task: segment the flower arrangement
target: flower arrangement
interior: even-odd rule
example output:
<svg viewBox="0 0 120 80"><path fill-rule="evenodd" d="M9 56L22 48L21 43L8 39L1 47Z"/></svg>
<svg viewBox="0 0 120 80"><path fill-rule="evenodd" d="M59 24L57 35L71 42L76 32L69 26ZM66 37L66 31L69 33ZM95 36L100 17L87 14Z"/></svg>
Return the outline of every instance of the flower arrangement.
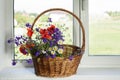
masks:
<svg viewBox="0 0 120 80"><path fill-rule="evenodd" d="M22 54L26 56L31 55L32 59L25 60L29 63L32 63L33 60L33 62L35 73L37 76L52 77L63 77L70 76L76 73L78 66L81 60L83 54L85 50L85 34L83 26L79 18L71 12L67 10L59 8L52 8L54 9L49 9L43 12L37 16L32 25L31 26L28 22L26 25L27 29L27 36L23 35L19 36L16 36L13 40L12 38L8 40L8 43L15 43L15 46L19 46L19 50ZM63 44L64 39L66 40L63 35L63 33L59 29L57 25L57 27L51 23L52 22L50 18L49 19L50 24L46 27L48 28L41 28L41 26L40 24L40 28L35 28L35 30L33 30L33 27L36 22L40 16L45 13L51 11L55 11L58 10L66 12L70 14L77 19L80 25L81 29L83 33L82 46L81 48L77 46L73 45ZM12 65L16 65L17 61L14 59L12 63Z"/></svg>
<svg viewBox="0 0 120 80"><path fill-rule="evenodd" d="M15 43L16 46L19 46L19 50L22 54L26 56L31 55L33 57L44 57L48 58L49 57L53 58L57 57L61 57L63 56L62 52L63 54L63 47L62 45L64 40L63 37L64 37L61 31L55 26L51 24L48 28L44 29L40 28L36 28L35 30L32 29L30 24L28 23L26 24L27 30L27 36L22 36L24 35L18 36L16 36L13 40L12 38L8 40L8 43ZM37 34L35 37L35 39L31 39L33 34L33 32L34 34L36 30ZM17 61L15 60L13 60L12 63L12 65L16 65ZM27 59L29 60L25 60L29 63L33 62L32 61L32 59Z"/></svg>

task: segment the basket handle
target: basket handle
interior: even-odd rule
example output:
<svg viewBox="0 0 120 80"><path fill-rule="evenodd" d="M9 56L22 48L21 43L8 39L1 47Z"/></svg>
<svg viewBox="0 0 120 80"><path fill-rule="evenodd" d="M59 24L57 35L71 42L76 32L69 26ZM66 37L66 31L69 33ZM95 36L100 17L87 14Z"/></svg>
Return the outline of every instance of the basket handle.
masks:
<svg viewBox="0 0 120 80"><path fill-rule="evenodd" d="M82 37L83 35L82 41L83 39L81 49L84 50L85 50L85 31L81 21L75 14L67 10L60 8L52 8L44 11L36 17L33 23L31 28L33 29L34 26L36 22L39 18L40 17L44 14L50 11L62 11L66 12L70 14L74 17L76 18L79 23L80 26L82 30Z"/></svg>

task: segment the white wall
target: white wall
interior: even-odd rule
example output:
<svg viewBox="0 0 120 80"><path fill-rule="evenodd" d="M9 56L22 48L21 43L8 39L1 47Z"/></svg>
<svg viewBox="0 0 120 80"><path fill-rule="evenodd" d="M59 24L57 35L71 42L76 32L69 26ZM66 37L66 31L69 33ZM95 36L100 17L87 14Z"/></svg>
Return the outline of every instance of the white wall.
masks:
<svg viewBox="0 0 120 80"><path fill-rule="evenodd" d="M9 19L12 19L12 10L10 10L12 6L10 6L10 5L12 1L10 0L0 0L0 11L1 9L0 14L0 71L3 67L4 68L8 66L11 66L11 58L12 60L11 53L11 48L7 48L10 47L11 47L11 46L7 44L7 38L8 40L11 36L10 37L12 30L11 32L12 28L11 30L12 24L12 20ZM5 14L7 13L10 15Z"/></svg>
<svg viewBox="0 0 120 80"><path fill-rule="evenodd" d="M6 57L5 54L6 54L5 51L5 34L6 36L5 31L5 1L4 0L0 0L0 11L1 9L0 14L0 30L1 28L0 33L0 68L3 67Z"/></svg>

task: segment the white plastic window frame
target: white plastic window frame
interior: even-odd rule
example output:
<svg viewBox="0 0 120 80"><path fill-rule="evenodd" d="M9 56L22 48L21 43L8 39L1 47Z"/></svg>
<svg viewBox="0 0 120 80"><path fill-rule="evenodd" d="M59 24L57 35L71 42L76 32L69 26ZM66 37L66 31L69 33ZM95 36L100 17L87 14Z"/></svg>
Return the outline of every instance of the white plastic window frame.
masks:
<svg viewBox="0 0 120 80"><path fill-rule="evenodd" d="M80 2L81 6L81 18L85 29L86 37L86 49L81 62L81 66L83 67L87 67L96 68L96 67L101 68L120 68L120 56L90 56L89 53L89 21L88 17L89 19L88 13L89 9L88 11L88 5L90 4L88 4L90 0L81 0L81 4Z"/></svg>

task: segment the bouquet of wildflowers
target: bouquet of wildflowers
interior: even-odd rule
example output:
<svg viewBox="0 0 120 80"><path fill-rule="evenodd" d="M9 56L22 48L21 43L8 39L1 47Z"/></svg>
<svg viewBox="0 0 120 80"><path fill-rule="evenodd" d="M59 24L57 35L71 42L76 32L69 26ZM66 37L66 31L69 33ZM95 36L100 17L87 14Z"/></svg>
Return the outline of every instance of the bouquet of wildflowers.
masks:
<svg viewBox="0 0 120 80"><path fill-rule="evenodd" d="M32 25L31 26L28 22L26 25L27 29L27 33L25 37L25 35L17 36L13 39L12 38L8 40L8 43L15 43L15 46L19 46L19 52L22 54L26 56L30 55L33 58L31 59L25 60L29 63L32 63L32 59L34 65L35 73L37 76L52 77L64 77L72 75L76 73L77 69L83 54L85 50L85 34L83 26L79 18L71 12L70 12L67 10L59 8L52 8L54 9L49 9L43 12L37 16ZM65 44L66 39L65 37L64 39L63 32L65 36L64 30L65 31L63 27L62 26L63 30L61 28L61 32L58 27L57 22L54 23L55 25L56 23L57 27L51 23L52 22L50 17L49 20L46 22L50 22L47 26L46 23L43 29L41 25L41 22L39 22L40 24L36 24L41 28L35 28L34 24L35 24L39 17L40 17L45 13L51 11L52 11L56 10L64 11L70 14L77 19L80 25L81 29L83 33L83 38L82 48L73 45L63 44L63 40ZM17 63L16 59L14 59L12 63L14 65ZM33 25L35 29L34 31L33 29ZM61 21L60 23L62 23ZM65 42L64 40L65 38Z"/></svg>
<svg viewBox="0 0 120 80"><path fill-rule="evenodd" d="M49 58L49 57L53 58L57 57L61 57L63 56L62 52L63 54L63 48L62 44L64 40L63 37L62 32L57 28L53 25L51 24L48 28L44 29L40 28L36 28L35 30L32 29L30 24L28 23L26 24L27 30L27 36L22 36L24 35L18 36L16 36L15 39L12 39L12 38L8 40L8 43L15 43L16 46L19 46L19 50L22 54L26 56L31 55L33 57L44 57ZM36 32L37 34L34 39L31 39L33 34L34 33ZM13 60L12 64L15 65L17 61L15 60ZM26 61L29 62L27 63L31 63L33 61L30 59Z"/></svg>

